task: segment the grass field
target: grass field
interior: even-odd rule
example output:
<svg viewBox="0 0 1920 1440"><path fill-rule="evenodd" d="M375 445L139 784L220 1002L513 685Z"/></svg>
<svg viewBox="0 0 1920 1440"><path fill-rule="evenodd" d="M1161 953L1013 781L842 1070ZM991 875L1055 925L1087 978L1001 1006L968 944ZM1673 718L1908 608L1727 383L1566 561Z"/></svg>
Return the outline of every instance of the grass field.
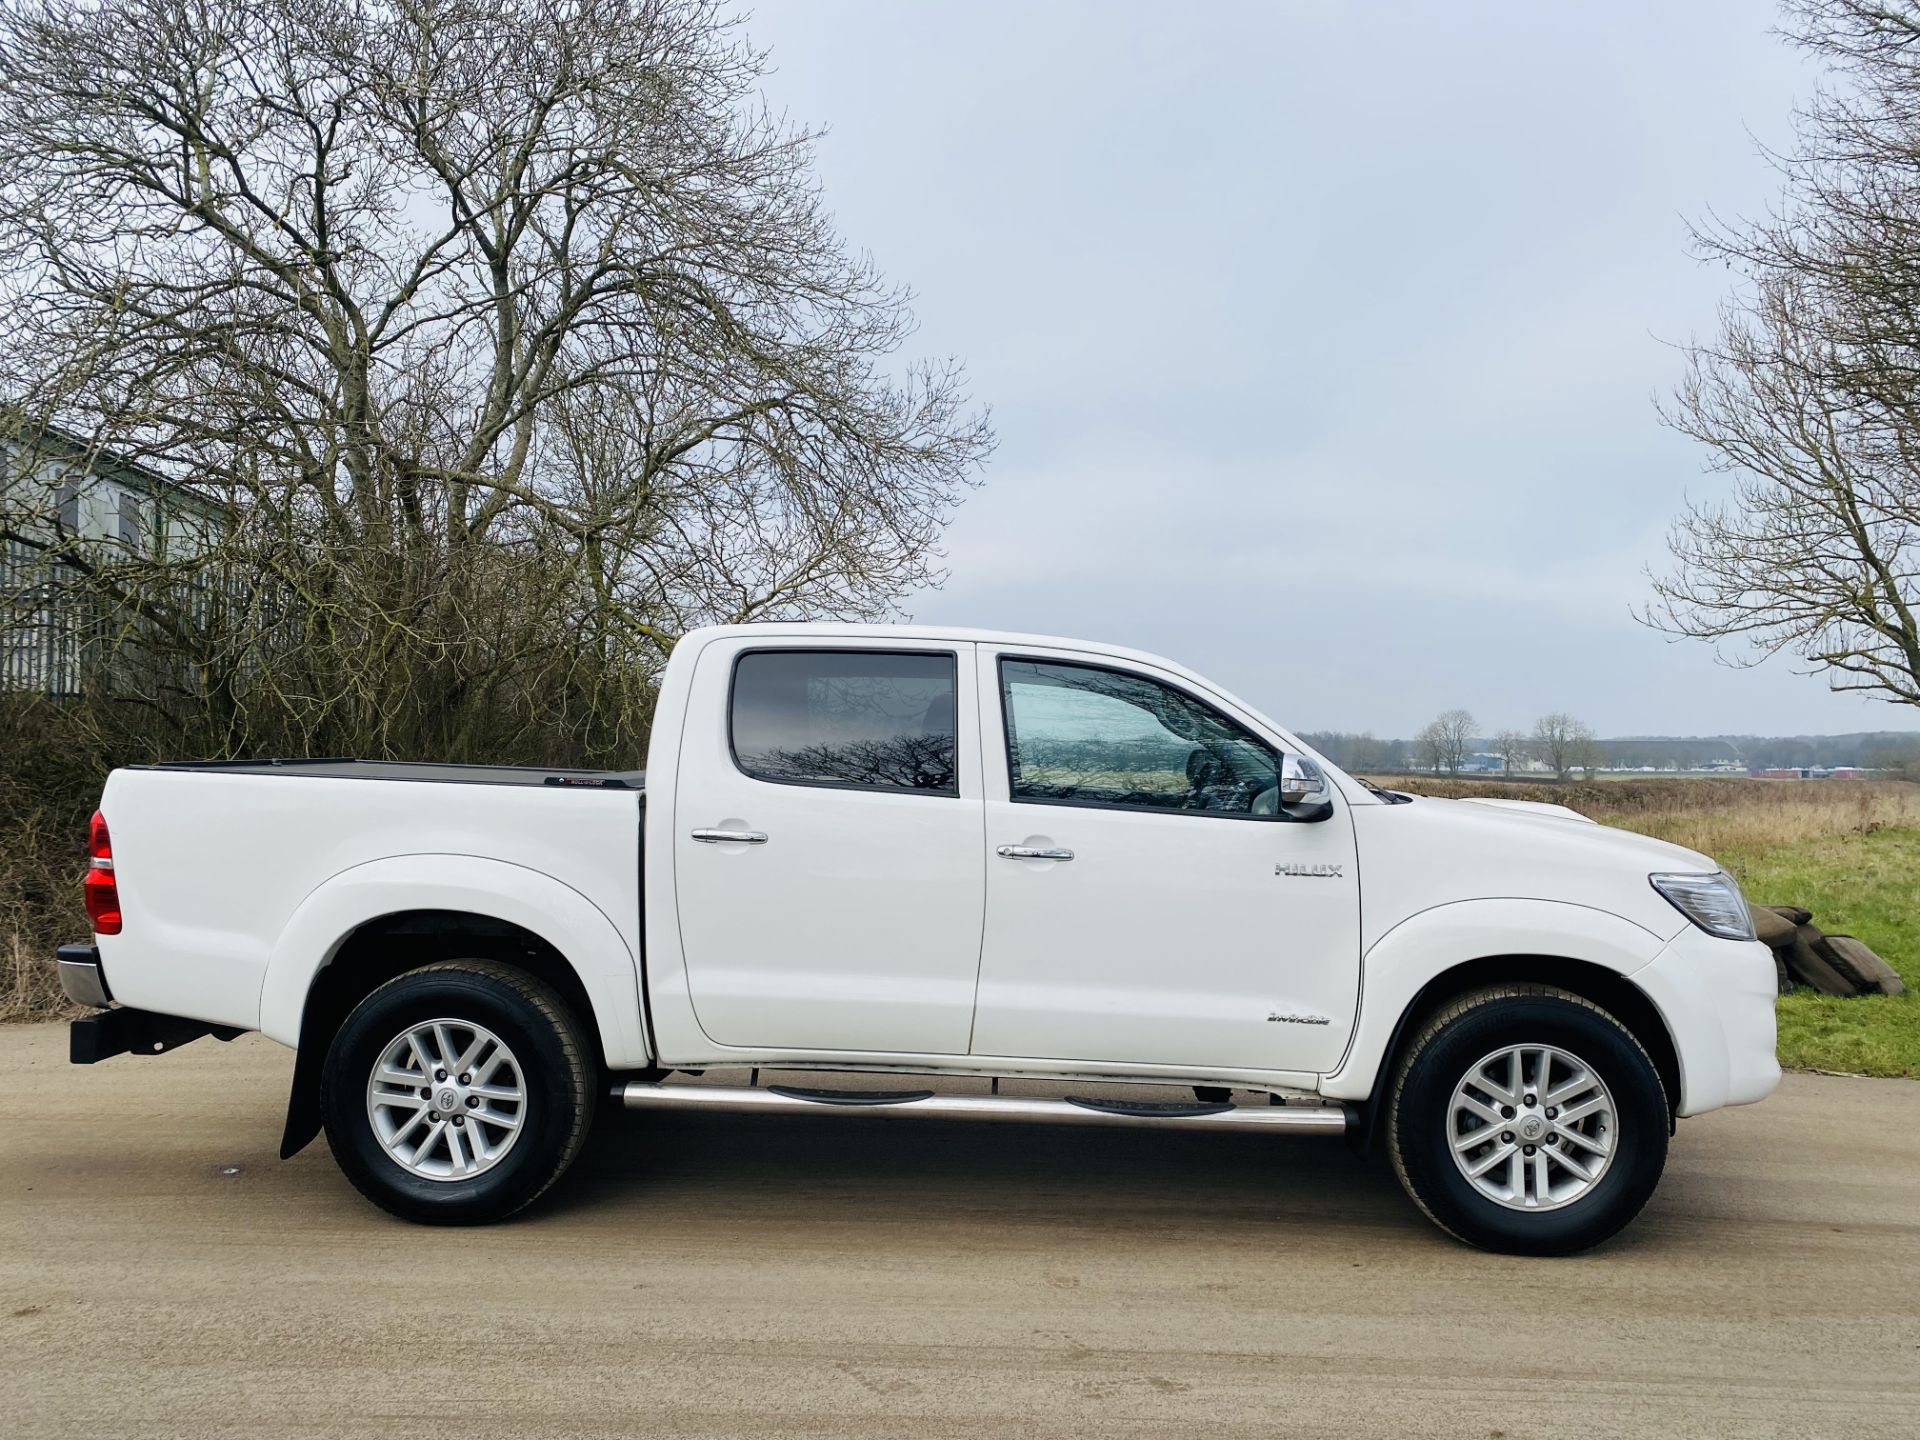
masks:
<svg viewBox="0 0 1920 1440"><path fill-rule="evenodd" d="M1560 785L1466 781L1401 776L1380 782L1411 793L1502 796L1564 804L1596 820L1668 840L1711 855L1729 868L1754 904L1796 904L1813 912L1815 924L1830 934L1855 934L1898 971L1909 989L1905 995L1835 998L1802 989L1779 1000L1780 1060L1789 1067L1920 1078L1920 785L1897 781L1621 780Z"/></svg>

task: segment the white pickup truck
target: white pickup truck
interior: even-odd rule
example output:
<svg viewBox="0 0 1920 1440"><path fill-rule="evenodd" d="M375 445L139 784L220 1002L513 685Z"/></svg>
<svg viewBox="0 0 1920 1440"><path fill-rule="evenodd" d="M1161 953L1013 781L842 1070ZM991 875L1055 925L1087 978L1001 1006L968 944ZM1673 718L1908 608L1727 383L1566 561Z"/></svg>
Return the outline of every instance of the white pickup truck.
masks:
<svg viewBox="0 0 1920 1440"><path fill-rule="evenodd" d="M112 774L93 828L86 892L95 940L58 956L67 995L102 1010L73 1024L76 1063L255 1029L297 1050L283 1156L325 1131L344 1173L375 1204L419 1222L486 1223L521 1210L560 1178L581 1148L597 1105L1242 1130L1334 1136L1385 1149L1412 1199L1453 1236L1493 1250L1565 1254L1613 1235L1655 1189L1675 1119L1763 1098L1776 1086L1773 967L1736 885L1707 857L1546 806L1404 797L1343 774L1245 703L1174 663L1133 651L1069 640L912 626L769 625L702 629L678 642L664 676L644 772L567 772L332 760L132 766ZM797 1071L992 1078L993 1086L838 1090L772 1083ZM1059 1099L999 1094L1006 1077L1050 1082ZM673 1081L716 1066L753 1072L747 1084ZM1179 1100L1139 1099L1141 1085L1180 1087Z"/></svg>

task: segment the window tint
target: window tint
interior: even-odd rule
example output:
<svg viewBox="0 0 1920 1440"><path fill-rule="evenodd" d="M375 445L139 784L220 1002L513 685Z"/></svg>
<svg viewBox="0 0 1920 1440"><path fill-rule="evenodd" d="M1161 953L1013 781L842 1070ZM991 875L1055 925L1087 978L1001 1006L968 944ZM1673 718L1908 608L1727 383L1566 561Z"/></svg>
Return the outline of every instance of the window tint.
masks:
<svg viewBox="0 0 1920 1440"><path fill-rule="evenodd" d="M1008 736L1011 793L1015 800L1277 817L1279 763L1274 750L1188 696L1144 677L1095 667L1002 659L1000 669Z"/></svg>
<svg viewBox="0 0 1920 1440"><path fill-rule="evenodd" d="M735 666L730 721L735 763L748 775L771 781L904 789L956 795L956 660L952 655L784 650L743 654Z"/></svg>

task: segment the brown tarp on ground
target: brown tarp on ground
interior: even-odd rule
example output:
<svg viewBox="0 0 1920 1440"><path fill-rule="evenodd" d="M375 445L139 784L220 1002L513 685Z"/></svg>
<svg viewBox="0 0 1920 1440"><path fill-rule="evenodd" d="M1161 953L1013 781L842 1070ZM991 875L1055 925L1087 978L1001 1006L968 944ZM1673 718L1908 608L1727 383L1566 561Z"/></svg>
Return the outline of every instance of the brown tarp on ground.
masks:
<svg viewBox="0 0 1920 1440"><path fill-rule="evenodd" d="M1849 996L1861 993L1859 986L1849 977L1843 974L1816 945L1826 937L1811 924L1798 927L1792 945L1779 953L1790 976L1799 983L1810 985L1821 993L1838 996Z"/></svg>
<svg viewBox="0 0 1920 1440"><path fill-rule="evenodd" d="M1791 944L1799 923L1805 923L1791 920L1774 908L1762 906L1751 907L1751 913L1758 938L1772 948L1777 950Z"/></svg>
<svg viewBox="0 0 1920 1440"><path fill-rule="evenodd" d="M1897 995L1904 991L1904 986L1896 971L1856 937L1841 935L1825 935L1813 943L1817 952L1831 963L1835 970L1855 981L1860 992Z"/></svg>
<svg viewBox="0 0 1920 1440"><path fill-rule="evenodd" d="M1773 951L1778 988L1784 994L1795 984L1804 984L1828 995L1897 994L1904 988L1897 974L1866 946L1852 936L1829 937L1811 923L1810 911L1794 906L1752 906L1756 936Z"/></svg>

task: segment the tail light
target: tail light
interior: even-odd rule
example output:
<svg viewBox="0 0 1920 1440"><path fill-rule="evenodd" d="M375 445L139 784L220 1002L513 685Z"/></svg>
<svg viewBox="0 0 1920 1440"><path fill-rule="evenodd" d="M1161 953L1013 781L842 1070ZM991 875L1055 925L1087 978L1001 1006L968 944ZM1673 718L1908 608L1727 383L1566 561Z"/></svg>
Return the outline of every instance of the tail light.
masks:
<svg viewBox="0 0 1920 1440"><path fill-rule="evenodd" d="M85 906L94 930L98 934L119 934L122 929L122 918L108 829L103 815L96 811L90 822L88 842L89 866L84 883Z"/></svg>

